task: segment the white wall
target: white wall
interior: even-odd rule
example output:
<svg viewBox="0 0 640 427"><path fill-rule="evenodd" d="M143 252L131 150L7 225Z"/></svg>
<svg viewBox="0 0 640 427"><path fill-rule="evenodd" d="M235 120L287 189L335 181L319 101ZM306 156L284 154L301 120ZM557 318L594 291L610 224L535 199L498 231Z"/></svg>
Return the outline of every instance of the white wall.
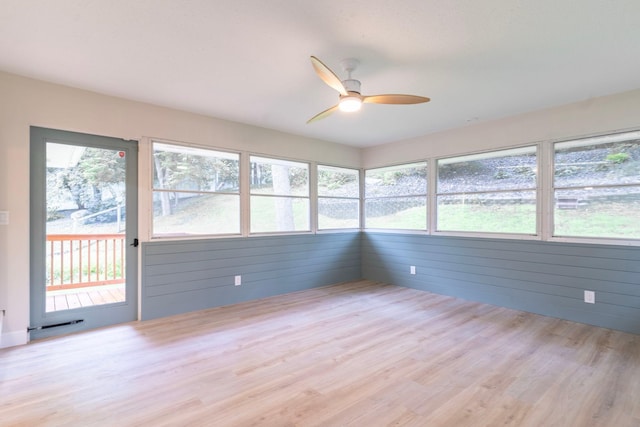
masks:
<svg viewBox="0 0 640 427"><path fill-rule="evenodd" d="M489 122L476 124L399 142L363 149L362 153L363 167L368 168L434 157L440 157L489 150L497 148L553 140L570 138L610 132L619 130L640 129L640 89L619 94L592 99L572 104L509 117Z"/></svg>
<svg viewBox="0 0 640 427"><path fill-rule="evenodd" d="M0 72L0 211L10 211L10 225L0 227L0 310L6 308L0 347L22 344L27 340L26 328L29 324L29 129L31 125L121 138L147 141L151 137L202 145L240 150L304 160L312 160L350 167L360 167L360 151L355 148L296 136L260 128L102 95ZM141 155L141 164L147 160ZM143 230L148 224L140 224Z"/></svg>

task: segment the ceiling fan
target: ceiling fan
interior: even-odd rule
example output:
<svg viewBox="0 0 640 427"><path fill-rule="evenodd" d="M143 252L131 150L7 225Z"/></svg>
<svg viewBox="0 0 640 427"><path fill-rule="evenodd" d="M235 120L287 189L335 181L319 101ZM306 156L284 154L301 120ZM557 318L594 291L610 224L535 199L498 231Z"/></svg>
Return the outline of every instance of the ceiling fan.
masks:
<svg viewBox="0 0 640 427"><path fill-rule="evenodd" d="M330 69L315 56L310 57L313 66L319 77L328 85L340 93L338 105L336 105L316 115L307 121L307 124L317 121L326 117L337 110L345 112L352 112L360 110L363 103L387 104L416 104L429 102L431 98L413 95L390 94L366 96L361 94L360 88L361 84L360 81L351 78L351 73L356 69L359 62L354 59L344 59L341 64L348 75L347 79L341 81L334 72Z"/></svg>

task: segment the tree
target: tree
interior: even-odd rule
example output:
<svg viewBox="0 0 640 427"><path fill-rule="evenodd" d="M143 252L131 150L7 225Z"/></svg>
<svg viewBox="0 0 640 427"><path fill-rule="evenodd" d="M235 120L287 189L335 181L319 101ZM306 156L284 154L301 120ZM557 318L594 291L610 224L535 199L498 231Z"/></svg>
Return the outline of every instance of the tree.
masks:
<svg viewBox="0 0 640 427"><path fill-rule="evenodd" d="M172 190L200 192L205 191L237 191L239 187L238 177L239 173L239 164L237 160L212 156L198 155L185 152L174 151L154 150L154 173L155 177L154 188L165 191L158 191L162 217L172 214L179 201L178 193ZM173 193L174 206L171 203L171 197Z"/></svg>
<svg viewBox="0 0 640 427"><path fill-rule="evenodd" d="M289 197L278 197L276 200L276 222L278 230L294 230L293 199ZM291 194L291 189L289 173L289 167L282 165L273 164L272 167L272 171L273 189L276 194L289 195Z"/></svg>
<svg viewBox="0 0 640 427"><path fill-rule="evenodd" d="M119 156L117 151L89 147L84 150L82 155L75 165L66 168L56 167L47 168L47 199L60 203L64 198L64 191L68 191L78 209L86 209L93 212L97 212L114 206L124 200L125 192L125 159ZM112 197L104 197L105 190Z"/></svg>

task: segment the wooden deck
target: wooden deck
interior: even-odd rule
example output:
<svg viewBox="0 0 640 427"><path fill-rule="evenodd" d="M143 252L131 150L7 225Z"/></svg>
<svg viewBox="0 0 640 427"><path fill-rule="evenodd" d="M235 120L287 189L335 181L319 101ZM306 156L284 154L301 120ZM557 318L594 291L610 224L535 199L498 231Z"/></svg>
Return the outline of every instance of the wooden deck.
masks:
<svg viewBox="0 0 640 427"><path fill-rule="evenodd" d="M110 285L96 286L75 289L47 291L46 298L46 312L50 312L99 305L121 302L125 301L125 284Z"/></svg>
<svg viewBox="0 0 640 427"><path fill-rule="evenodd" d="M616 427L640 425L640 336L400 287L362 281L294 293L160 319L130 323L34 342L24 346L0 350L2 380L0 384L0 424L10 426L70 425L99 426L277 426L322 427L434 426L438 427L519 426Z"/></svg>

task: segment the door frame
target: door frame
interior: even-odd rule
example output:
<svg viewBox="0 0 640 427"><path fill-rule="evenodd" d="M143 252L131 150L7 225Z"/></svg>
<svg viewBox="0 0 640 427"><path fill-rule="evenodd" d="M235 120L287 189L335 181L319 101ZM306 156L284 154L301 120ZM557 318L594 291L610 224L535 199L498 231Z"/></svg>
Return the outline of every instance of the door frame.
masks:
<svg viewBox="0 0 640 427"><path fill-rule="evenodd" d="M138 248L130 245L138 236L138 141L129 141L121 139L31 126L30 131L30 329L30 339L35 339L64 334L136 320L138 316ZM126 188L126 253L125 302L46 312L46 254L45 250L46 238L46 146L48 142L116 150L125 152ZM57 327L50 326L62 323L66 325Z"/></svg>

